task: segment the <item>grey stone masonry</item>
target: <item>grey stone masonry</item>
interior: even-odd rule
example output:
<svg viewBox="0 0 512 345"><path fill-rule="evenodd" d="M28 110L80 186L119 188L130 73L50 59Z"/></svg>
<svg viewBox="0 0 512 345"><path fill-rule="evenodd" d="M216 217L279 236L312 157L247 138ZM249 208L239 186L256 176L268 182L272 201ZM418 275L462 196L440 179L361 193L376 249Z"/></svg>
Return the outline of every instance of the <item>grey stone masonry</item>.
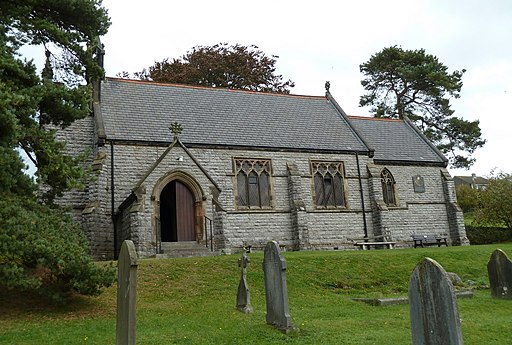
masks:
<svg viewBox="0 0 512 345"><path fill-rule="evenodd" d="M289 312L288 303L288 294L286 280L286 261L281 254L277 242L272 241L267 243L264 252L264 257L263 264L265 287L266 305L266 322L269 324L286 333L293 329Z"/></svg>
<svg viewBox="0 0 512 345"><path fill-rule="evenodd" d="M424 258L417 265L412 272L409 284L409 295L412 341L413 345L462 345L463 341L455 291L450 279L441 265L435 261L429 258Z"/></svg>
<svg viewBox="0 0 512 345"><path fill-rule="evenodd" d="M500 249L496 249L492 254L487 266L488 273L492 297L503 299L512 299L512 262L505 253Z"/></svg>
<svg viewBox="0 0 512 345"><path fill-rule="evenodd" d="M116 345L134 345L136 337L136 308L137 286L137 271L138 263L134 243L129 240L123 242L118 261L118 277L117 300L116 340Z"/></svg>
<svg viewBox="0 0 512 345"><path fill-rule="evenodd" d="M307 215L303 189L301 181L301 176L296 164L292 162L287 162L289 195L290 203L291 220L292 232L295 244L295 249L309 249L309 231L307 221Z"/></svg>
<svg viewBox="0 0 512 345"><path fill-rule="evenodd" d="M459 245L470 245L469 240L466 235L464 224L464 219L462 210L457 203L455 192L455 185L453 179L445 168L441 170L444 194L446 202L447 215L449 227L449 233L452 244Z"/></svg>
<svg viewBox="0 0 512 345"><path fill-rule="evenodd" d="M107 78L101 85L101 103L94 107L94 115L77 121L67 128L58 130L57 137L66 143L67 153L73 156L91 152L88 161L94 177L83 191L68 191L58 202L70 209L75 219L81 222L93 256L97 259L114 259L123 240L133 240L138 256L143 258L157 254L162 240L161 211L160 199L164 189L176 182L183 183L193 196L195 241L203 244L206 240L206 225L212 223L214 249L226 253L237 252L245 242L260 250L271 239L290 250L355 249L350 238L389 233L399 247L412 246L411 235L417 233L449 233L449 244L460 245L468 244L461 211L457 204L453 181L446 170L446 160L406 121L348 117L331 96L319 97L268 94L161 84ZM270 206L240 205L236 161L254 159L269 162L268 194ZM314 162L340 163L342 204L316 205L322 190L315 187ZM384 201L380 175L384 168L394 176L396 204L387 205ZM169 129L170 123L179 123L182 129L178 142ZM425 182L420 190L412 183L414 176Z"/></svg>

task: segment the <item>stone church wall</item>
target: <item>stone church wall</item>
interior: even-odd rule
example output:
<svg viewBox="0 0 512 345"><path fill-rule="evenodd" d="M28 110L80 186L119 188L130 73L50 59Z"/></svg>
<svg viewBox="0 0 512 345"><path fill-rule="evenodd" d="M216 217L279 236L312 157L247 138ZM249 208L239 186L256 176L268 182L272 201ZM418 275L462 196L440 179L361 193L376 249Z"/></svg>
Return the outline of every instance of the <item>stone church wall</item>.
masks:
<svg viewBox="0 0 512 345"><path fill-rule="evenodd" d="M57 139L66 143L66 154L76 157L86 155L85 164L86 168L92 171L91 178L83 189L69 191L55 201L59 204L72 209L71 214L76 221L81 222L84 233L90 244L90 251L96 259L113 259L114 238L112 229L111 210L108 184L110 180L103 171L108 159L106 147L97 145L94 118L90 116L76 121L65 129L59 129L56 134Z"/></svg>
<svg viewBox="0 0 512 345"><path fill-rule="evenodd" d="M275 240L291 249L313 249L354 248L350 239L364 236L363 208L366 214L366 226L368 234L373 235L389 229L394 240L410 246L410 235L414 233L449 232L454 241L461 235L461 215L448 210L456 208L455 200L447 201L446 190L452 185L443 182L442 168L419 166L389 166L375 165L370 157L359 156L359 163L364 203L363 207L356 157L348 154L285 152L260 150L234 150L214 148L188 148L193 160L182 147L176 146L153 168L155 163L168 148L163 146L112 144L108 140L104 146L95 145L93 118L86 118L59 132L60 138L68 142L68 151L74 155L90 149L90 164L96 176L85 190L71 192L61 199L61 203L73 207L75 216L82 223L94 256L100 259L111 259L124 237L136 240L138 255L147 256L156 253L157 241L155 218L156 202L156 189L165 177L177 171L192 178L200 187L202 195L201 203L204 216L214 220L216 248L229 252L240 249L244 243L262 247L268 240ZM272 209L267 210L240 210L236 208L235 190L236 182L233 158L262 159L271 160ZM346 209L318 209L314 203L314 189L310 161L343 161L345 171ZM398 207L382 207L382 190L378 173L384 166L394 175ZM117 241L114 240L114 226L112 220L112 185L114 190L114 214L122 204L126 207L117 223ZM421 194L414 191L412 177L418 175L423 178L425 191ZM140 182L142 182L131 205L123 204ZM112 151L114 162L114 182L111 179Z"/></svg>
<svg viewBox="0 0 512 345"><path fill-rule="evenodd" d="M373 218L384 231L390 231L393 240L401 242L411 242L411 234L440 233L448 234L451 240L457 242L459 237L465 237L465 229L461 218L456 222L449 223L455 216L450 213L445 193L446 189L443 172L444 168L437 167L388 165L374 165L374 175L385 167L392 173L396 183L395 187L398 203L396 207L390 206L374 205L375 213ZM375 194L374 200L382 200L382 192L379 188L380 184L379 176L374 176L372 189ZM424 191L420 192L414 188L413 177L421 177L424 183ZM456 230L450 230L453 226Z"/></svg>
<svg viewBox="0 0 512 345"><path fill-rule="evenodd" d="M355 233L363 231L362 210L358 176L354 156L335 154L309 154L303 153L207 149L194 148L189 150L200 165L204 167L211 179L217 183L221 191L218 197L218 203L224 211L221 234L216 235L228 241L218 240L225 251L241 248L243 244L250 244L256 247L262 246L269 240L275 240L288 247L294 248L297 240L293 232L288 184L287 162L294 162L298 167L302 198L305 202L306 221L309 232L308 242L311 248L321 249L347 246L348 238ZM144 181L145 192L142 209L138 210L137 230L129 235L139 240L139 252L149 256L155 245L154 223L151 218L156 207L152 201L154 187L163 176L177 170L181 171L196 179L204 192L205 206L205 214L209 219L214 219L212 200L212 184L181 147L174 147ZM235 192L234 187L236 182L233 166L233 157L270 159L272 163L272 199L273 208L269 210L237 210L235 204ZM163 147L124 145L114 146L116 209L126 197L128 197L137 183L167 148ZM310 168L310 159L329 161L343 161L345 166L347 210L317 210L314 204L312 178ZM364 175L362 180L367 213L371 209ZM110 157L107 157L102 174L110 176ZM361 168L367 163L368 157L362 157ZM107 184L104 189L109 189Z"/></svg>

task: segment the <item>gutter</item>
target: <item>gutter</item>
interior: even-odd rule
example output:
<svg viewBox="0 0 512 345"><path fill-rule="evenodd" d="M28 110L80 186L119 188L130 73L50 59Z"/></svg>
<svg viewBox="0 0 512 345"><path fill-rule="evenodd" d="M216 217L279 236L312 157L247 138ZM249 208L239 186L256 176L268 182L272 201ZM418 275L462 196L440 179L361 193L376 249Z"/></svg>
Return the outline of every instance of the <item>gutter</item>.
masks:
<svg viewBox="0 0 512 345"><path fill-rule="evenodd" d="M117 238L117 216L115 212L115 185L114 180L115 176L114 167L115 167L114 162L114 142L110 140L111 160L111 217L113 225L113 242L114 258L116 261L118 257Z"/></svg>

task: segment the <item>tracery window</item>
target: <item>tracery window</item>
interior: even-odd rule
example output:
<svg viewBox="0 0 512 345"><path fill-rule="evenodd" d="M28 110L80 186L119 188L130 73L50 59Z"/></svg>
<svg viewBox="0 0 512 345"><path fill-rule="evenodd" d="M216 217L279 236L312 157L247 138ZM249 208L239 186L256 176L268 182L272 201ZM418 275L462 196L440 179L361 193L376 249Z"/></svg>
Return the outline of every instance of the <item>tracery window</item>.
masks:
<svg viewBox="0 0 512 345"><path fill-rule="evenodd" d="M271 165L270 160L256 159L235 159L235 171L237 182L237 204L239 208L271 208L271 186L270 182L271 170Z"/></svg>
<svg viewBox="0 0 512 345"><path fill-rule="evenodd" d="M395 183L396 183L393 176L389 170L387 169L383 169L381 173L381 180L383 195L383 199L385 203L389 206L396 206L397 201L396 203Z"/></svg>
<svg viewBox="0 0 512 345"><path fill-rule="evenodd" d="M315 196L315 203L317 207L345 207L344 184L344 167L342 162L321 162L313 161L311 162Z"/></svg>

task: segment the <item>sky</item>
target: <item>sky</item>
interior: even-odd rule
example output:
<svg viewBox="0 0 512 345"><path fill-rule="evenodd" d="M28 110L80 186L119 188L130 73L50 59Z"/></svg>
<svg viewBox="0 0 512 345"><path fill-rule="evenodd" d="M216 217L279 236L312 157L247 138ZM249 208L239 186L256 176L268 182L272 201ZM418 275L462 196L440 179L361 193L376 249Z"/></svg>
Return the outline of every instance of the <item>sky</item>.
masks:
<svg viewBox="0 0 512 345"><path fill-rule="evenodd" d="M230 44L255 45L267 55L277 55L276 73L282 75L284 80L292 79L296 85L290 93L304 95L323 95L325 82L330 81L330 92L348 115L370 116L369 108L359 108L359 97L365 93L360 83L363 77L358 67L384 48L396 45L406 50L425 49L426 53L435 55L450 71L465 69L461 98L452 100L453 115L469 120L479 120L483 136L488 142L475 152L476 163L468 170L450 170L452 175L471 175L488 176L492 170L512 173L512 160L506 152L512 145L511 118L512 87L512 0L390 0L342 1L262 0L255 2L236 0L198 0L176 1L154 0L103 0L103 6L108 9L112 24L102 41L105 46L105 75L113 77L121 71L136 72L166 58L179 58L196 45L209 46L222 42Z"/></svg>

